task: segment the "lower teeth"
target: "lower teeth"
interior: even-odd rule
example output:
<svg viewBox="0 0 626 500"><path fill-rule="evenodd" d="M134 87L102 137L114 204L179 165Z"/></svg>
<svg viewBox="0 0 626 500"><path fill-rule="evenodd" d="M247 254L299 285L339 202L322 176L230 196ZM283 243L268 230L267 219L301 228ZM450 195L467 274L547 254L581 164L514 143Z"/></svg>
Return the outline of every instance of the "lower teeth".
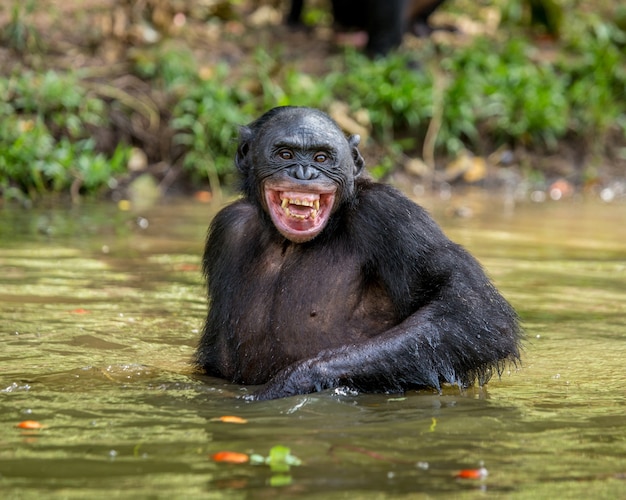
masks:
<svg viewBox="0 0 626 500"><path fill-rule="evenodd" d="M283 207L284 211L287 216L303 220L309 218L313 219L317 218L318 214L318 210L311 210L309 214L305 215L292 213L288 207Z"/></svg>

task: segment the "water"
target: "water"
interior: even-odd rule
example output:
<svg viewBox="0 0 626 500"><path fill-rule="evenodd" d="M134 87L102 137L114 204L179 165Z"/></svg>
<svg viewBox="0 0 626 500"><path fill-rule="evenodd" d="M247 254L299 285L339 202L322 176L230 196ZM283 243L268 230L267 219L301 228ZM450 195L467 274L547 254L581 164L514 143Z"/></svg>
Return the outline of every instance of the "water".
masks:
<svg viewBox="0 0 626 500"><path fill-rule="evenodd" d="M521 366L464 395L450 387L442 395L413 391L401 397L385 395L316 394L262 403L248 403L236 398L246 390L219 380L194 377L189 364L206 309L199 264L206 227L215 207L195 202L172 201L139 214L120 210L113 204L42 208L28 211L7 207L0 210L0 492L1 498L347 498L620 498L626 490L626 214L626 204L583 200L507 205L498 197L479 193L449 201L422 199L452 238L470 248L523 318L528 337ZM266 455L273 446L286 445L303 463L280 472L267 465L214 463L210 455L225 450ZM460 470L482 468L489 472L483 479L456 479ZM38 430L21 430L15 425L24 420L35 420L46 426ZM243 424L224 423L215 418L231 414L248 420ZM451 214L469 211L474 215L464 219Z"/></svg>

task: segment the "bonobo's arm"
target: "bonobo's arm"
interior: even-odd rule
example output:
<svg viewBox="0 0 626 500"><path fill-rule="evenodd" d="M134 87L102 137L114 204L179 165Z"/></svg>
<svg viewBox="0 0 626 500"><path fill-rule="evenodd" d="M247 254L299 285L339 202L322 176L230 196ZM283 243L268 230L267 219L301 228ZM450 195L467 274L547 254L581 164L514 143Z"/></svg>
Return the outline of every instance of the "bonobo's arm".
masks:
<svg viewBox="0 0 626 500"><path fill-rule="evenodd" d="M233 295L237 294L239 288L233 285L233 281L238 276L232 271L241 267L241 263L252 258L245 251L245 240L261 242L263 232L259 225L256 208L244 200L240 200L220 210L212 221L202 263L204 276L208 278L208 297L210 305L202 336L195 354L195 364L211 376L233 378L236 363L232 360L234 349L230 344L232 339L227 333L228 325L225 325L225 319L230 317Z"/></svg>
<svg viewBox="0 0 626 500"><path fill-rule="evenodd" d="M315 357L297 362L277 374L268 384L253 395L251 399L270 399L312 392L342 386L370 392L400 392L411 387L430 387L439 389L442 382L468 386L477 378L481 384L487 382L494 369L499 372L506 361L516 361L518 356L515 338L515 327L511 324L489 325L489 320L479 321L472 308L491 307L476 300L463 301L444 292L442 296L416 312L399 325L363 343L325 350ZM448 317L440 301L451 300L461 307L453 317ZM503 311L505 317L509 311Z"/></svg>
<svg viewBox="0 0 626 500"><path fill-rule="evenodd" d="M251 399L270 399L344 386L366 391L397 392L412 387L431 387L439 389L441 382L469 386L477 379L481 384L487 381L494 370L500 371L505 363L517 360L520 331L515 313L489 281L475 259L459 246L449 241L425 212L387 186L375 185L360 193L360 200L349 229L352 238L365 237L357 248L370 249L371 254L367 256L374 271L384 283L397 309L406 319L387 331L362 343L322 351L315 357L297 362L277 374L268 384L253 395Z"/></svg>

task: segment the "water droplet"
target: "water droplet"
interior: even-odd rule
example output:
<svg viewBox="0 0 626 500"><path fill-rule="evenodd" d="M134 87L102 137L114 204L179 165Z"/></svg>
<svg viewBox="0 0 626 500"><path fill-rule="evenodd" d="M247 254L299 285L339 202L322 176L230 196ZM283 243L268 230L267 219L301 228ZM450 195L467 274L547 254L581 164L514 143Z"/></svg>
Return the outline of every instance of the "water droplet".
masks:
<svg viewBox="0 0 626 500"><path fill-rule="evenodd" d="M149 220L143 217L139 217L137 220L137 224L140 228L145 230L146 229L149 227Z"/></svg>
<svg viewBox="0 0 626 500"><path fill-rule="evenodd" d="M542 191L536 190L536 191L531 192L530 199L534 202L540 203L545 201L546 199L546 193Z"/></svg>

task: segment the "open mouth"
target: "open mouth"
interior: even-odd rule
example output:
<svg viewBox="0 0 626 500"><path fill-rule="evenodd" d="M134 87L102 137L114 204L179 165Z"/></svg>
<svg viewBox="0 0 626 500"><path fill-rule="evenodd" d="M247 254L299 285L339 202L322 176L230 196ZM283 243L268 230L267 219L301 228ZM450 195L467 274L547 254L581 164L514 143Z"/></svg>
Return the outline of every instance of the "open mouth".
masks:
<svg viewBox="0 0 626 500"><path fill-rule="evenodd" d="M296 197L281 197L281 207L287 217L292 217L303 220L309 218L316 219L319 213L320 205L319 197L313 197L313 199L307 199L311 195L304 196L301 194L297 194ZM287 193L283 193L284 196Z"/></svg>
<svg viewBox="0 0 626 500"><path fill-rule="evenodd" d="M305 242L315 237L324 227L330 215L335 199L335 192L321 192L287 191L266 187L265 196L271 218L278 231L286 238L297 243Z"/></svg>

